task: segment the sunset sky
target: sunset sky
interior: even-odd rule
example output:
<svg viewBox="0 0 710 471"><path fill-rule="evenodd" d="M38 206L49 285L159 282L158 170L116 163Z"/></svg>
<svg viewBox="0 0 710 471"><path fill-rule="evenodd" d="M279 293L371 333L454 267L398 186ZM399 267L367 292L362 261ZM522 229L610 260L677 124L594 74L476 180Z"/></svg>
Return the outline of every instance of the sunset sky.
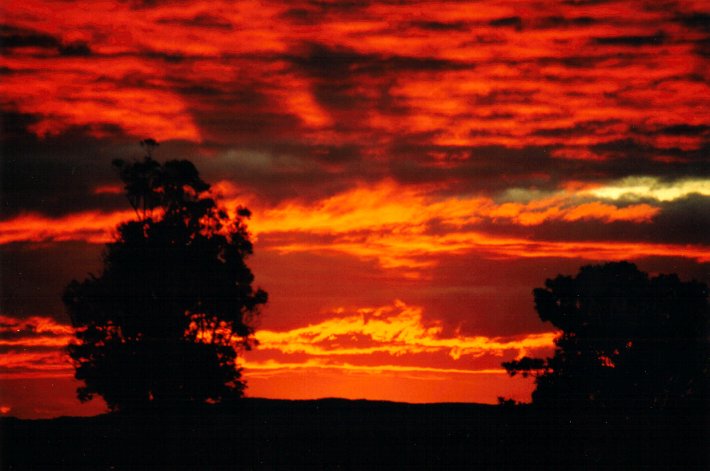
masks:
<svg viewBox="0 0 710 471"><path fill-rule="evenodd" d="M142 157L140 139L158 139L157 160L191 159L226 207L245 205L254 212L249 224L256 251L248 263L270 299L256 326L260 347L242 357L250 396L280 398L346 397L417 402L457 401L495 403L498 395L529 401L532 381L507 377L499 364L522 355L548 355L556 332L535 314L531 291L559 273L573 274L584 264L629 259L650 273L671 272L710 283L710 6L707 1L525 0L452 2L406 1L284 1L98 0L92 1L24 0L1 5L0 107L2 112L0 351L0 413L27 417L98 413L105 407L99 399L81 406L74 395L73 369L62 349L73 336L60 296L69 281L100 273L102 245L113 238L116 224L133 216L110 161Z"/></svg>

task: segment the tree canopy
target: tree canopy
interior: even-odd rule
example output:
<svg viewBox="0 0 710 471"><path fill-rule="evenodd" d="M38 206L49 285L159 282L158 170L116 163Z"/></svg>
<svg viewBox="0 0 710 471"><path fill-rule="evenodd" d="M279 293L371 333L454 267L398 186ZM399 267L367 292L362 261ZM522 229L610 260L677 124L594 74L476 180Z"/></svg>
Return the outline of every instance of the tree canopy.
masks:
<svg viewBox="0 0 710 471"><path fill-rule="evenodd" d="M116 239L107 245L103 257L103 271L99 276L91 275L83 281L72 281L66 288L63 299L77 333L77 341L68 348L76 369L76 378L85 382L78 390L79 400L86 401L97 393L104 398L111 409L128 410L157 405L196 403L241 396L244 386L236 360L238 350L253 345L253 321L268 297L264 290L252 288L254 276L244 261L253 251L245 221L251 215L247 209L239 208L234 215L219 207L208 191L210 186L201 179L195 166L187 160L173 160L160 164L150 155L157 143L151 139L142 142L148 153L142 161L128 162L119 159L113 162L124 185L125 194L136 213L136 219L118 225Z"/></svg>
<svg viewBox="0 0 710 471"><path fill-rule="evenodd" d="M692 404L702 404L706 397L710 367L708 344L708 287L696 281L682 282L676 274L651 277L627 261L582 267L576 276L559 276L545 281L545 287L534 289L535 306L541 320L550 322L561 331L553 357L544 359L527 357L502 364L510 374L534 375L536 381L533 403L560 406L606 406L667 407Z"/></svg>

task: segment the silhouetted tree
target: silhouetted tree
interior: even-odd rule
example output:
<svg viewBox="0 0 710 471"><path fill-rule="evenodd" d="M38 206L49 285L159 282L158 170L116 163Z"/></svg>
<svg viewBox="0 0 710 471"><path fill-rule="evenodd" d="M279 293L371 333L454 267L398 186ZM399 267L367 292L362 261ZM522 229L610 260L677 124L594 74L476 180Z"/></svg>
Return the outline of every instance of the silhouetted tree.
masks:
<svg viewBox="0 0 710 471"><path fill-rule="evenodd" d="M142 142L147 154L143 160L130 163L119 159L113 162L125 186L125 193L138 218L119 225L115 241L107 245L103 257L104 267L101 276L91 275L83 282L72 281L65 290L64 301L77 333L78 342L68 348L75 365L77 378L86 384L77 390L80 401L89 400L95 394L102 395L111 409L130 410L155 405L171 405L212 401L241 396L244 386L236 363L237 350L252 345L253 319L267 299L265 291L252 288L253 276L244 261L253 251L244 220L251 214L242 207L232 217L208 196L209 185L202 180L194 165L186 160L171 160L162 165L150 157L158 142L146 140Z"/></svg>
<svg viewBox="0 0 710 471"><path fill-rule="evenodd" d="M562 276L546 280L545 287L534 289L535 307L541 319L550 322L562 331L557 340L554 357L545 359L525 357L519 360L503 363L509 374L533 375L536 379L536 389L533 394L533 403L560 406L612 406L665 407L686 404L700 405L706 396L710 366L708 355L708 287L700 282L681 282L676 274L650 277L631 263L620 262L582 267L576 277Z"/></svg>

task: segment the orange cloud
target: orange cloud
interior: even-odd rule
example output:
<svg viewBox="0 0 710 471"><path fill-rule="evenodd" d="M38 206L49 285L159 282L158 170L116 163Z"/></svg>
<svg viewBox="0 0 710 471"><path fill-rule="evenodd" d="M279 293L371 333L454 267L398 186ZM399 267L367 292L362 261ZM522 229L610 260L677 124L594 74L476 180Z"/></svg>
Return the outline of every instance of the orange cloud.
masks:
<svg viewBox="0 0 710 471"><path fill-rule="evenodd" d="M625 1L583 4L556 2L541 10L532 2L504 2L496 5L478 4L475 9L454 1L437 2L423 17L421 4L402 2L387 5L363 3L347 9L306 3L224 2L156 3L136 14L129 2L120 2L107 9L103 3L84 2L69 16L46 1L28 0L4 10L5 23L51 35L58 44L87 43L92 57L60 56L54 51L18 48L1 59L0 65L13 72L4 76L3 95L21 111L39 115L33 130L40 134L57 132L72 125L111 124L131 134L199 141L214 131L194 117L204 111L218 116L223 110L205 105L203 97L175 91L192 84L251 89L294 119L291 126L303 128L315 141L362 142L365 135L380 146L402 135L432 135L430 142L443 145L585 145L628 138L626 129L611 128L594 135L540 135L536 130L575 126L579 122L618 119L630 124L701 123L704 119L698 109L707 104L708 81L694 79L702 68L702 57L694 51L693 42L704 39L701 32L679 25L676 9L644 9ZM343 126L337 117L338 99L331 103L315 90L323 78L294 69L291 59L307 53L295 49L304 44L322 44L366 58L422 60L422 68L402 71L395 66L363 72L354 63L347 72L358 73L358 86L340 93L368 105L350 114L358 126ZM658 145L698 148L697 138L659 138ZM702 3L683 2L682 11L704 11ZM448 68L425 66L431 60L452 62ZM384 103L392 103L408 113L392 113ZM234 107L234 100L225 100L225 107Z"/></svg>
<svg viewBox="0 0 710 471"><path fill-rule="evenodd" d="M483 356L503 357L518 357L551 349L557 333L551 332L523 335L511 338L459 335L445 335L441 321L424 321L422 308L396 301L393 305L374 308L359 308L348 314L342 309L337 310L333 316L321 322L284 331L257 330L258 350L241 359L241 365L247 369L249 376L273 376L285 371L318 369L373 374L384 372L411 375L442 374L503 374L500 368L481 367L475 368L457 366L457 361L465 357L474 360ZM71 376L73 368L64 348L73 338L73 327L42 316L20 319L9 316L0 316L3 335L14 334L13 338L0 340L0 345L15 347L0 358L0 377L6 379ZM439 354L448 359L448 365L431 365L431 354ZM390 358L388 363L372 364L383 354ZM410 359L405 362L401 360L406 356Z"/></svg>
<svg viewBox="0 0 710 471"><path fill-rule="evenodd" d="M316 233L341 233L366 230L392 230L409 233L423 233L429 223L435 220L455 228L478 223L483 220L506 222L528 226L554 220L565 220L594 219L606 222L616 221L649 222L661 209L645 204L637 204L622 208L611 204L596 202L588 203L579 201L573 193L564 192L547 198L537 199L527 203L507 202L498 204L492 198L472 196L440 199L431 196L426 188L403 187L391 181L386 180L370 186L361 186L306 206L296 201L284 203L274 208L265 208L251 224L251 229L256 233L283 232L294 231Z"/></svg>
<svg viewBox="0 0 710 471"><path fill-rule="evenodd" d="M486 224L506 223L533 227L549 221L566 221L595 220L605 223L619 221L649 223L662 209L645 203L621 206L594 199L594 190L577 193L573 190L561 190L553 195L524 202L509 201L499 203L490 198L477 196L438 198L425 188L404 187L388 180L369 186L361 186L313 203L304 203L297 200L287 201L271 208L259 208L248 226L258 241L264 241L261 249L283 252L322 251L336 251L367 259L376 259L385 268L422 268L435 264L435 255L476 252L493 257L573 257L614 260L652 256L679 256L705 261L710 259L710 250L700 245L637 243L606 241L583 242L534 240L519 236L497 235L485 232ZM0 222L0 244L21 241L55 241L82 240L94 243L110 242L118 223L135 217L130 211L108 212L89 211L52 219L39 214L25 214ZM240 190L228 182L217 182L214 193L224 195L227 206L233 209L241 202L258 207L258 201L249 195L238 195ZM436 223L438 233L431 233L430 226Z"/></svg>
<svg viewBox="0 0 710 471"><path fill-rule="evenodd" d="M517 339L505 339L480 336L462 336L446 337L442 335L443 327L439 321L425 325L421 308L407 305L399 300L392 305L375 308L362 308L350 315L338 315L321 322L283 332L260 330L255 334L261 350L277 350L285 354L302 353L318 357L324 356L369 355L375 353L386 353L394 357L422 353L443 352L456 361L463 356L501 355L514 353L516 357L521 357L536 349L550 349L557 334L553 332L527 335Z"/></svg>
<svg viewBox="0 0 710 471"><path fill-rule="evenodd" d="M0 356L0 378L6 379L15 378L63 377L72 375L74 370L69 357L63 349L55 349L57 350L45 351L29 352L21 350L10 350Z"/></svg>
<svg viewBox="0 0 710 471"><path fill-rule="evenodd" d="M45 241L59 241L80 240L92 243L105 243L111 241L116 227L120 223L134 218L135 214L130 211L109 212L89 211L80 213L71 214L63 217L53 218L35 213L25 213L8 220L0 221L0 244L24 241L38 242Z"/></svg>
<svg viewBox="0 0 710 471"><path fill-rule="evenodd" d="M68 325L59 323L52 318L41 316L33 316L26 318L17 318L5 315L0 315L0 333L30 331L38 333L47 333L59 336L72 335L74 331L72 327Z"/></svg>
<svg viewBox="0 0 710 471"><path fill-rule="evenodd" d="M335 372L376 374L389 373L393 374L410 373L414 375L424 375L432 373L443 375L495 375L506 374L506 370L499 368L469 369L457 368L442 368L423 366L416 366L389 364L381 365L366 365L343 362L324 361L315 357L303 362L283 362L271 360L261 362L243 361L239 365L244 368L248 378L264 378L273 377L288 371L311 370L330 370Z"/></svg>

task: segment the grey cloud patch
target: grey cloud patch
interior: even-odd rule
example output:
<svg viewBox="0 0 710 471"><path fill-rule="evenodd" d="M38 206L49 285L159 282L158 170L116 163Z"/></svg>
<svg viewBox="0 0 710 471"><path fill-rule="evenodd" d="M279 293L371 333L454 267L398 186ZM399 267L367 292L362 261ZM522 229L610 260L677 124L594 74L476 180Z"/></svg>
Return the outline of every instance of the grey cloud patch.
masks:
<svg viewBox="0 0 710 471"><path fill-rule="evenodd" d="M222 149L217 157L196 162L208 181L214 181L226 178L259 197L261 204L276 204L284 200L296 198L303 201L313 201L339 193L351 187L357 182L378 181L385 177L385 166L367 162L359 146L346 144L338 145L311 145L285 141L248 148Z"/></svg>

